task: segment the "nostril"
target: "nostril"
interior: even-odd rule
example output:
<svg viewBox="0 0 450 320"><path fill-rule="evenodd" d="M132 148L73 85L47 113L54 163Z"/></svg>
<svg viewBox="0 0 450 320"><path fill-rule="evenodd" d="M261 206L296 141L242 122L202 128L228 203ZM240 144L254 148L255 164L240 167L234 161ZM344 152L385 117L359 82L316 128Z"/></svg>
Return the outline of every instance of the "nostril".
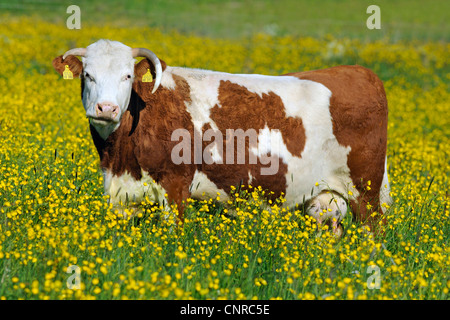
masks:
<svg viewBox="0 0 450 320"><path fill-rule="evenodd" d="M109 118L113 119L114 118L120 113L120 109L118 105L110 102L103 102L101 103L97 103L95 108L96 110L96 114L98 117Z"/></svg>

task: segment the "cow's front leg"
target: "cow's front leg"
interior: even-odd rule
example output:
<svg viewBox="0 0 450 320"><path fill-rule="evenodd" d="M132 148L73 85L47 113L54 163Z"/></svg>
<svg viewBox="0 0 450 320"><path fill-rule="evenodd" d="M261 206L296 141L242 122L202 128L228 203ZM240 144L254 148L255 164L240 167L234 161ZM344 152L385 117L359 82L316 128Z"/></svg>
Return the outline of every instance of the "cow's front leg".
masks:
<svg viewBox="0 0 450 320"><path fill-rule="evenodd" d="M177 224L184 224L184 212L186 205L186 201L190 196L189 188L190 182L178 177L173 177L172 179L168 178L163 180L161 184L163 185L165 190L166 190L167 198L169 206L175 204L178 212L176 220Z"/></svg>

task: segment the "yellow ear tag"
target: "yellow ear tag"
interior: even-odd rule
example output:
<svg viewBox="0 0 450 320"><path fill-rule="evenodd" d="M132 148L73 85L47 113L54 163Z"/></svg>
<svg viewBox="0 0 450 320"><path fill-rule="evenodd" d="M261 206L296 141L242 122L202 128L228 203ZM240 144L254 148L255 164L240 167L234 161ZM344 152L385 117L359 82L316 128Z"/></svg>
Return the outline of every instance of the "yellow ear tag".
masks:
<svg viewBox="0 0 450 320"><path fill-rule="evenodd" d="M68 65L65 65L65 70L63 72L63 78L66 79L73 79L73 74L70 70Z"/></svg>
<svg viewBox="0 0 450 320"><path fill-rule="evenodd" d="M152 74L151 73L149 69L147 69L147 71L142 77L142 82L152 82L153 80Z"/></svg>

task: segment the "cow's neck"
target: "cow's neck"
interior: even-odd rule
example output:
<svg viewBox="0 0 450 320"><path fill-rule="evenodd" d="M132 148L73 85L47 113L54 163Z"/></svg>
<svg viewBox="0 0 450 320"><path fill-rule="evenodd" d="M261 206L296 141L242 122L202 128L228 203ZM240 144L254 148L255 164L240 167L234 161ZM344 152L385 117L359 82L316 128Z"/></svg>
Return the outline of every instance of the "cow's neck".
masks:
<svg viewBox="0 0 450 320"><path fill-rule="evenodd" d="M93 125L90 125L91 135L99 155L102 169L110 170L115 175L119 176L126 172L130 173L135 179L140 179L141 175L141 169L134 153L135 144L132 138L138 124L140 111L145 107L145 104L133 89L131 96L128 109L123 116L120 123L114 131L104 138Z"/></svg>

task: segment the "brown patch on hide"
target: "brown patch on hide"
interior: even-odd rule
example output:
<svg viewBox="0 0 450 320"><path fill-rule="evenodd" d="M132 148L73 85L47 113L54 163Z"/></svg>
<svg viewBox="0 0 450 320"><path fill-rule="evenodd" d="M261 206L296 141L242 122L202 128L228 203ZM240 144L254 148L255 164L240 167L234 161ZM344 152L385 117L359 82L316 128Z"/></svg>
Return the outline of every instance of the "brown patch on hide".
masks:
<svg viewBox="0 0 450 320"><path fill-rule="evenodd" d="M214 122L223 136L223 161L225 165L214 164L210 165L203 165L202 169L217 186L229 192L231 185L250 184L274 191L273 199L286 192L286 182L287 164L277 157L271 161L278 161L278 171L274 174L266 175L260 174L263 167L268 168L271 164L263 164L258 157L257 163L250 163L250 148L257 148L257 134L266 127L279 130L289 152L295 156L300 157L304 147L306 139L302 119L298 118L287 117L281 98L273 92L260 96L244 87L229 81L221 81L219 89L219 100L221 107L217 105L211 109L210 117ZM234 142L234 149L229 150L230 136L226 137L229 129L236 130L240 129L247 134L254 133L255 139L245 138L245 164L238 164L237 154L243 150L238 150L237 138ZM227 162L227 152L233 152L232 163ZM205 142L203 147L211 143Z"/></svg>
<svg viewBox="0 0 450 320"><path fill-rule="evenodd" d="M258 131L266 126L270 129L278 129L281 133L288 150L294 156L300 157L305 145L306 139L302 119L290 117L286 116L284 104L279 96L272 92L262 94L262 96L256 93L251 92L243 86L227 81L221 81L219 89L219 99L221 106L214 106L211 110L211 118L219 127L222 132L226 129L242 129L246 132L249 128Z"/></svg>

